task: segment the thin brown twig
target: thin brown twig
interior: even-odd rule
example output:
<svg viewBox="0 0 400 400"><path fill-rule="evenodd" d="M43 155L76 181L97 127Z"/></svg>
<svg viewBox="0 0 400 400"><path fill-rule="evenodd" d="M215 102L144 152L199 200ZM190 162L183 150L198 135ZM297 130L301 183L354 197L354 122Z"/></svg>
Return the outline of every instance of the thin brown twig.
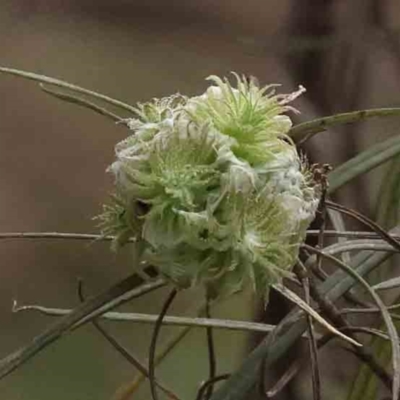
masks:
<svg viewBox="0 0 400 400"><path fill-rule="evenodd" d="M325 165L318 165L314 166L313 171L314 179L320 184L321 190L321 194L320 201L318 207L317 214L319 214L320 220L320 226L318 238L318 248L321 249L324 247L324 232L326 225L326 205L325 207L328 185L327 174L332 168L327 164ZM321 271L323 271L322 266L322 262L323 258L317 254L317 261L316 268Z"/></svg>

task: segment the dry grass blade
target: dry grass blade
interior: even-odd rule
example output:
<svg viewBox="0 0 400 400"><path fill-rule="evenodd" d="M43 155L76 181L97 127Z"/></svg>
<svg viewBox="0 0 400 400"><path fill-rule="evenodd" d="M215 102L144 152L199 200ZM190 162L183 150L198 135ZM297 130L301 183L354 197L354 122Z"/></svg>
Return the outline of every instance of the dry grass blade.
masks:
<svg viewBox="0 0 400 400"><path fill-rule="evenodd" d="M380 236L373 232L367 231L352 231L332 230L324 230L323 234L324 236L341 238L339 237L366 239L376 239L380 237ZM318 230L307 230L307 236L318 236L320 231ZM387 232L393 239L400 240L400 236L395 234L391 234L390 232Z"/></svg>
<svg viewBox="0 0 400 400"><path fill-rule="evenodd" d="M395 288L400 286L400 277L396 277L379 283L373 286L374 290L386 290Z"/></svg>
<svg viewBox="0 0 400 400"><path fill-rule="evenodd" d="M3 73L21 77L26 79L35 81L39 83L47 84L60 87L76 92L84 94L91 97L96 98L112 105L130 112L136 114L136 109L133 107L125 103L110 97L81 87L70 83L43 75L16 69L4 67L0 67L0 73Z"/></svg>
<svg viewBox="0 0 400 400"><path fill-rule="evenodd" d="M49 88L43 84L39 84L40 88L46 93L59 99L71 103L76 104L81 106L92 110L99 114L107 117L111 119L116 122L123 122L123 118L122 118L108 110L103 107L99 106L98 105L83 98L52 89Z"/></svg>
<svg viewBox="0 0 400 400"><path fill-rule="evenodd" d="M290 290L281 284L273 285L274 289L281 293L285 297L299 307L319 323L328 330L339 337L351 344L355 346L362 346L361 344L351 338L347 336L342 333L329 323L322 317L311 307L295 293Z"/></svg>
<svg viewBox="0 0 400 400"><path fill-rule="evenodd" d="M379 240L373 239L374 240L366 239L355 239L357 240L345 241L347 242L336 243L326 247L323 249L324 253L333 255L335 254L353 251L366 250L380 251L389 252L397 252L398 250L394 249L392 245L383 240Z"/></svg>
<svg viewBox="0 0 400 400"><path fill-rule="evenodd" d="M250 332L257 332L270 333L275 327L275 325L260 323L235 320L200 318L196 318L173 316L168 315L164 318L163 322L165 325L180 326L203 328L207 327L220 329ZM137 323L154 324L157 319L157 315L139 313L117 312L108 312L98 316L98 318L116 322L128 322ZM13 308L13 312L36 311L49 316L56 316L60 317L73 313L72 309L51 308L38 305L17 305L15 301Z"/></svg>
<svg viewBox="0 0 400 400"><path fill-rule="evenodd" d="M371 109L338 114L309 121L296 125L290 130L289 135L300 145L302 144L316 134L325 130L330 127L359 122L372 117L400 116L400 108L381 108L379 109Z"/></svg>

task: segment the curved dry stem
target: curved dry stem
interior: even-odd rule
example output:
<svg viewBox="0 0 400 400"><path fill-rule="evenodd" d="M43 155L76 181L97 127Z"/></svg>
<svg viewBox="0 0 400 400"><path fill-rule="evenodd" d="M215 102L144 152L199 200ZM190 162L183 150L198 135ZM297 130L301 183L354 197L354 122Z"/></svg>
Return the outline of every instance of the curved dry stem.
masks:
<svg viewBox="0 0 400 400"><path fill-rule="evenodd" d="M336 210L353 218L372 229L384 240L388 243L392 245L396 250L400 251L400 242L392 238L390 234L389 234L381 227L376 223L367 217L354 210L348 208L342 205L335 203L331 201L326 201L326 206L332 209Z"/></svg>

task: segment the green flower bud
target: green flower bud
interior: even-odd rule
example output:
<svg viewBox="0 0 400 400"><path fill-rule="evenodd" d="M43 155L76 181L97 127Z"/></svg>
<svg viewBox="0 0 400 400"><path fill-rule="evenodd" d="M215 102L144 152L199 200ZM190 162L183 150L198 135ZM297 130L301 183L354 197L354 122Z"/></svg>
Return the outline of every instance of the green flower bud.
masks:
<svg viewBox="0 0 400 400"><path fill-rule="evenodd" d="M178 95L138 105L137 118L126 120L133 134L116 145L116 160L108 169L115 177L115 196L101 217L104 233L116 235L115 248L134 237L143 243L143 259L159 268L160 272L181 289L203 283L214 296L232 293L251 283L256 291L267 293L270 286L289 274L298 254L298 249L318 206L320 188L287 134L292 124L290 118L281 114L292 109L287 104L300 94L304 89L289 95L276 95L271 86L260 88L252 81L236 76L237 86L233 88L228 80L215 77L208 78L215 83L201 96L189 98Z"/></svg>

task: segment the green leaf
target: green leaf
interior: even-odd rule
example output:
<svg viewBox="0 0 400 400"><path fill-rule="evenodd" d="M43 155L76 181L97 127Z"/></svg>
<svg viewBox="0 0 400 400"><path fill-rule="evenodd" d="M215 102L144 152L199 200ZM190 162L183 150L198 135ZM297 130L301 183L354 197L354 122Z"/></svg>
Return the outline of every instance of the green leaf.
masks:
<svg viewBox="0 0 400 400"><path fill-rule="evenodd" d="M385 177L382 181L379 192L379 196L377 200L377 206L376 219L380 226L390 229L398 221L400 216L399 212L400 198L400 157L393 159L385 172Z"/></svg>
<svg viewBox="0 0 400 400"><path fill-rule="evenodd" d="M332 193L347 183L359 176L373 169L394 157L400 153L400 135L389 138L383 142L377 144L366 150L333 170L328 176L329 182L329 187L328 192Z"/></svg>

